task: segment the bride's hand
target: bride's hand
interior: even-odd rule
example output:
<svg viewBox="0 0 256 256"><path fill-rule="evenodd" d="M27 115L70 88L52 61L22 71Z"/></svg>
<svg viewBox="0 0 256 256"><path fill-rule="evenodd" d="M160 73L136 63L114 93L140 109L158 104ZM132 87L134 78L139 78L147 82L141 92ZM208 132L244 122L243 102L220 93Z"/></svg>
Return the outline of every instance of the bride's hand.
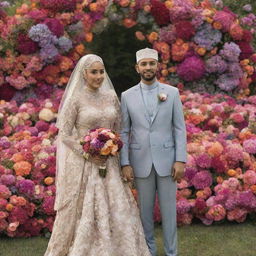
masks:
<svg viewBox="0 0 256 256"><path fill-rule="evenodd" d="M107 160L107 156L96 156L92 157L90 156L88 160L99 166L103 166L105 165Z"/></svg>

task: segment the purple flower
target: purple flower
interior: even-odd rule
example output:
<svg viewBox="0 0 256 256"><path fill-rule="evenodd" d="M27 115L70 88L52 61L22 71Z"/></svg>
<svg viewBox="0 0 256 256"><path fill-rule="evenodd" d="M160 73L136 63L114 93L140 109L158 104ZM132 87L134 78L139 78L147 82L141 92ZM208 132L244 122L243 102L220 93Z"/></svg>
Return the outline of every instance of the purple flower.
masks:
<svg viewBox="0 0 256 256"><path fill-rule="evenodd" d="M188 57L179 65L178 66L177 72L178 74L183 80L188 81L192 81L200 79L204 75L205 71L204 61L199 57L195 56L190 56L192 57Z"/></svg>
<svg viewBox="0 0 256 256"><path fill-rule="evenodd" d="M99 151L102 147L103 149L103 147L105 143L100 141L101 140L95 139L94 138L91 142L91 145L93 148L94 149L97 151Z"/></svg>
<svg viewBox="0 0 256 256"><path fill-rule="evenodd" d="M49 124L46 122L41 120L37 122L35 126L38 130L39 132L43 131L47 131L49 128Z"/></svg>
<svg viewBox="0 0 256 256"><path fill-rule="evenodd" d="M32 196L34 193L35 189L35 185L33 181L32 180L24 179L25 180L21 180L17 182L17 187L20 193L24 194L28 196Z"/></svg>
<svg viewBox="0 0 256 256"><path fill-rule="evenodd" d="M225 72L228 66L226 61L222 59L222 57L218 55L215 55L206 61L206 71L209 73L218 73L220 74Z"/></svg>
<svg viewBox="0 0 256 256"><path fill-rule="evenodd" d="M243 143L243 147L246 152L252 154L256 154L256 139L254 138L246 140Z"/></svg>
<svg viewBox="0 0 256 256"><path fill-rule="evenodd" d="M61 37L60 37L58 41L58 45L59 47L61 52L64 53L69 51L72 47L72 41L69 39L63 36Z"/></svg>
<svg viewBox="0 0 256 256"><path fill-rule="evenodd" d="M49 44L45 47L41 48L40 52L40 56L42 60L46 63L50 63L54 62L59 54L59 53L56 47L52 44Z"/></svg>
<svg viewBox="0 0 256 256"><path fill-rule="evenodd" d="M34 41L39 43L40 47L45 47L46 45L53 44L57 42L57 37L52 34L52 33L47 26L48 25L42 24L38 24L33 26L32 26L29 31L29 37Z"/></svg>
<svg viewBox="0 0 256 256"><path fill-rule="evenodd" d="M193 179L192 178L192 183L195 188L198 189L203 189L207 187L210 187L212 184L212 177L210 173L211 172L205 171L201 171L197 173L196 173Z"/></svg>
<svg viewBox="0 0 256 256"><path fill-rule="evenodd" d="M247 4L242 7L243 9L244 10L248 12L251 12L252 11L252 7L251 4Z"/></svg>
<svg viewBox="0 0 256 256"><path fill-rule="evenodd" d="M239 62L239 56L241 52L240 48L236 43L232 42L228 43L226 42L223 47L224 48L220 51L220 55L226 60L232 62Z"/></svg>
<svg viewBox="0 0 256 256"><path fill-rule="evenodd" d="M244 191L240 192L238 197L239 205L242 207L244 207L248 209L255 209L256 207L256 198L252 191L251 190L249 191Z"/></svg>
<svg viewBox="0 0 256 256"><path fill-rule="evenodd" d="M217 85L223 90L228 92L233 90L235 88L240 84L240 82L239 78L235 78L231 75L233 74L222 74L215 82L216 86Z"/></svg>
<svg viewBox="0 0 256 256"><path fill-rule="evenodd" d="M33 136L37 136L39 131L38 130L36 127L30 127L27 129L31 134Z"/></svg>
<svg viewBox="0 0 256 256"><path fill-rule="evenodd" d="M0 147L4 149L6 149L10 148L11 144L11 143L8 138L9 137L3 136L5 137L1 137L0 140Z"/></svg>
<svg viewBox="0 0 256 256"><path fill-rule="evenodd" d="M4 185L9 186L15 184L16 179L14 175L8 174L3 174L0 178L0 182Z"/></svg>
<svg viewBox="0 0 256 256"><path fill-rule="evenodd" d="M199 27L199 29L193 39L193 41L201 47L203 47L207 49L208 50L212 50L214 47L216 45L221 41L222 37L222 33L218 30L214 29L210 24L206 23Z"/></svg>
<svg viewBox="0 0 256 256"><path fill-rule="evenodd" d="M172 24L169 25L164 27L160 29L159 36L160 40L165 42L169 44L171 44L175 42L176 38L176 30L174 25Z"/></svg>
<svg viewBox="0 0 256 256"><path fill-rule="evenodd" d="M177 209L177 213L179 214L183 214L189 212L189 211L191 207L191 206L188 200L184 198L185 199L181 199L177 201L177 206L176 204Z"/></svg>
<svg viewBox="0 0 256 256"><path fill-rule="evenodd" d="M190 181L191 181L197 172L197 169L193 167L186 167L185 170L185 175L184 175L187 180Z"/></svg>

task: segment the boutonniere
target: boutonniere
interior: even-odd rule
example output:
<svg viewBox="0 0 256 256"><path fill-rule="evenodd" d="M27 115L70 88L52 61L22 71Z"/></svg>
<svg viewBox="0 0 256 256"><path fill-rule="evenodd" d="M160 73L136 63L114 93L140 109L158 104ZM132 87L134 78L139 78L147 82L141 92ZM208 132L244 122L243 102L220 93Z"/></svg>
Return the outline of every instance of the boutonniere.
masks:
<svg viewBox="0 0 256 256"><path fill-rule="evenodd" d="M162 93L158 94L158 99L162 102L166 101L167 99L167 95L165 93Z"/></svg>

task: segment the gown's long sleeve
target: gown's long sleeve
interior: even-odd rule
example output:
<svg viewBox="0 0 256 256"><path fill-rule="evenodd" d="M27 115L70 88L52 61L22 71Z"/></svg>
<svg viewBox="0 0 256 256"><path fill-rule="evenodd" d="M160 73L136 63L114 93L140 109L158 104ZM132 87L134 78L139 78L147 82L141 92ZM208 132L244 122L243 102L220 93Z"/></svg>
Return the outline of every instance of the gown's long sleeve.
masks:
<svg viewBox="0 0 256 256"><path fill-rule="evenodd" d="M63 113L61 117L61 127L59 131L59 135L62 142L66 145L75 153L82 156L83 152L82 145L81 147L80 140L74 135L75 125L76 120L78 113L78 107L75 101L71 99L66 105L65 108L62 113Z"/></svg>

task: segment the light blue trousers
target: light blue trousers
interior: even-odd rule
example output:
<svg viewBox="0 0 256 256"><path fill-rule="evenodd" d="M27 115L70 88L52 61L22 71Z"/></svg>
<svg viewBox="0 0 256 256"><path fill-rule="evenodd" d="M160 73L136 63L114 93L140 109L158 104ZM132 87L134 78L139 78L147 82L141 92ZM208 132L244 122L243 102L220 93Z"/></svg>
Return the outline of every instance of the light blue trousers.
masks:
<svg viewBox="0 0 256 256"><path fill-rule="evenodd" d="M154 224L153 215L156 192L158 193L162 222L164 241L164 248L166 256L177 256L177 235L176 212L176 182L174 182L171 176L162 177L158 175L154 167L153 166L151 172L148 177L144 178L135 178L136 187L138 192L139 204L141 218L147 244L152 255L153 256L157 256L157 250L154 237Z"/></svg>

